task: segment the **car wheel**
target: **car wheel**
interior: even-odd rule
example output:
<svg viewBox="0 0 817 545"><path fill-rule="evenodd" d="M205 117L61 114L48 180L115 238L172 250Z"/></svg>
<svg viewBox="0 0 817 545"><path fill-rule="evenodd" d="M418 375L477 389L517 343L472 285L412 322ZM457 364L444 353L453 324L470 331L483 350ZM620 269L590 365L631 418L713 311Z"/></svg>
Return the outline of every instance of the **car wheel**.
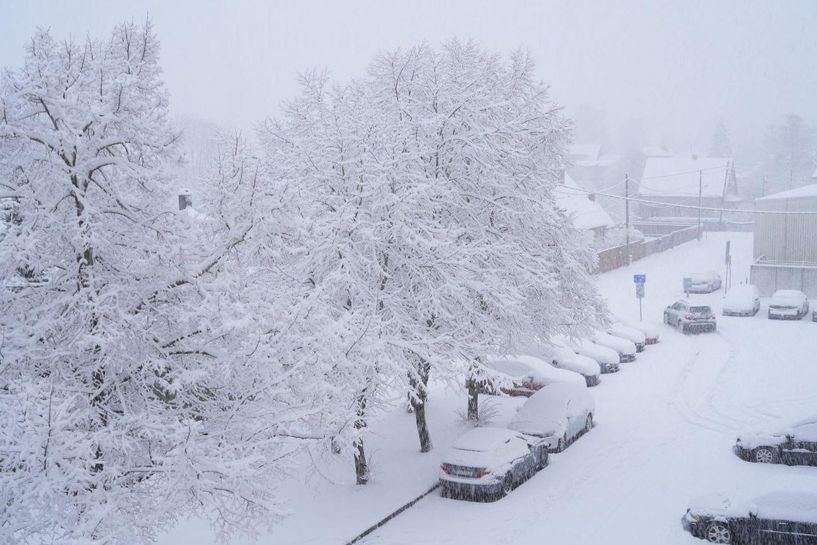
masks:
<svg viewBox="0 0 817 545"><path fill-rule="evenodd" d="M689 333L688 327L686 325L682 325L681 328L682 333L686 335L687 334Z"/></svg>
<svg viewBox="0 0 817 545"><path fill-rule="evenodd" d="M503 497L510 493L513 489L513 479L512 475L509 471L505 476L502 483L501 494Z"/></svg>
<svg viewBox="0 0 817 545"><path fill-rule="evenodd" d="M731 532L727 524L715 521L708 524L705 531L705 534L707 541L715 543L727 544L731 543Z"/></svg>
<svg viewBox="0 0 817 545"><path fill-rule="evenodd" d="M773 448L767 447L758 447L754 452L754 461L758 463L777 463L777 454Z"/></svg>
<svg viewBox="0 0 817 545"><path fill-rule="evenodd" d="M589 432L593 427L593 417L592 413L589 413L586 418L586 422L584 430L585 433Z"/></svg>

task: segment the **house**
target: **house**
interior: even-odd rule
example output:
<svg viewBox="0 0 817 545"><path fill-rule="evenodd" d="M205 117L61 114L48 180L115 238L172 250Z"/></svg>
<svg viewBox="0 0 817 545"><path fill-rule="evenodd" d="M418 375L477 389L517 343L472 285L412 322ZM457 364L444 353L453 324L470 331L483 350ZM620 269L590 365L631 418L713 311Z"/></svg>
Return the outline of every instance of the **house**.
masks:
<svg viewBox="0 0 817 545"><path fill-rule="evenodd" d="M588 189L597 189L609 185L610 180L614 178L620 178L619 168L620 170L621 156L614 154L604 153L601 144L573 144L568 150L567 159L570 164L569 175Z"/></svg>
<svg viewBox="0 0 817 545"><path fill-rule="evenodd" d="M751 280L765 297L778 289L796 289L804 292L811 297L817 296L817 183L759 198L755 201L756 215L754 227L754 261L751 267Z"/></svg>
<svg viewBox="0 0 817 545"><path fill-rule="evenodd" d="M710 221L714 218L720 221L724 219L723 209L737 208L742 199L738 193L734 164L732 158L715 158L690 155L689 156L651 157L647 159L642 177L638 187L637 196L641 201L638 208L640 218L645 219L668 219L690 223L698 219L698 205L714 210L703 210L700 215ZM653 204L649 201L662 204Z"/></svg>
<svg viewBox="0 0 817 545"><path fill-rule="evenodd" d="M557 206L565 211L572 221L574 226L578 229L590 231L593 235L593 242L597 247L603 245L608 229L613 228L616 224L602 206L592 198L592 194L582 190L569 174L565 173L563 184L554 190L554 196Z"/></svg>

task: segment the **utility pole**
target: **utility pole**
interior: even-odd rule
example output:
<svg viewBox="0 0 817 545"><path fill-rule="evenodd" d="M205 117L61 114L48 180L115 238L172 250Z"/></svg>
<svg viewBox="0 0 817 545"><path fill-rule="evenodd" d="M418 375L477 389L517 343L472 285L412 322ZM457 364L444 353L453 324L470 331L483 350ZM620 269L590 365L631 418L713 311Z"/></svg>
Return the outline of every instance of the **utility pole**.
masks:
<svg viewBox="0 0 817 545"><path fill-rule="evenodd" d="M702 168L699 172L699 178L698 213L698 223L697 240L701 241L700 240L702 235Z"/></svg>
<svg viewBox="0 0 817 545"><path fill-rule="evenodd" d="M630 206L629 193L629 177L627 173L625 173L625 241L626 263L629 267L631 263L630 240L630 217L629 210Z"/></svg>

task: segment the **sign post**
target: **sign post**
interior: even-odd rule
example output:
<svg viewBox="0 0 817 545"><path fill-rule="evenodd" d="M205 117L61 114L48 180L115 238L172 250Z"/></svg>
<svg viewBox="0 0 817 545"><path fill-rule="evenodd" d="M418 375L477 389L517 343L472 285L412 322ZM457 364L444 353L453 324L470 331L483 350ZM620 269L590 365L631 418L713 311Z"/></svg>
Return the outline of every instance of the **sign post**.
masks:
<svg viewBox="0 0 817 545"><path fill-rule="evenodd" d="M643 321L642 301L644 297L645 292L646 274L634 274L633 279L636 289L636 296L638 300L639 304L639 320Z"/></svg>
<svg viewBox="0 0 817 545"><path fill-rule="evenodd" d="M725 291L729 290L731 286L731 240L727 240L725 248L725 266L726 266L724 282L725 286Z"/></svg>

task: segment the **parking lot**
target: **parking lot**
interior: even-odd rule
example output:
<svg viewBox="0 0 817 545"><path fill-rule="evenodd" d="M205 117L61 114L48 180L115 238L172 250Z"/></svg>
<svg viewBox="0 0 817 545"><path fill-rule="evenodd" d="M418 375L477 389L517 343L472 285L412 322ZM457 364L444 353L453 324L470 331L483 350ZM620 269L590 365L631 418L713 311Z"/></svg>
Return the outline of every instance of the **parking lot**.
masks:
<svg viewBox="0 0 817 545"><path fill-rule="evenodd" d="M544 538L555 543L701 543L682 531L679 520L691 499L716 493L740 500L774 489L817 489L817 468L759 465L741 461L730 451L737 435L748 430L764 431L817 411L817 323L766 320L765 302L756 317L720 317L721 290L712 294L690 296L699 304L710 304L718 315L718 333L686 336L664 325L661 344L649 347L635 362L622 365L622 372L604 377L603 384L593 389L597 407L597 427L562 454L553 454L551 465L499 502L488 504L452 501L433 495L370 537L366 542L382 544L434 543L462 543L465 536L473 543L541 543ZM631 279L632 270L648 275L645 314L653 321L660 321L663 307L682 295L680 260L690 271L699 263L717 265L725 235L710 235L707 239L640 262L629 269L606 274L598 280L615 313L637 319L637 306L632 295L619 287ZM731 235L737 253L734 266L736 280L747 275L751 239L745 235Z"/></svg>

